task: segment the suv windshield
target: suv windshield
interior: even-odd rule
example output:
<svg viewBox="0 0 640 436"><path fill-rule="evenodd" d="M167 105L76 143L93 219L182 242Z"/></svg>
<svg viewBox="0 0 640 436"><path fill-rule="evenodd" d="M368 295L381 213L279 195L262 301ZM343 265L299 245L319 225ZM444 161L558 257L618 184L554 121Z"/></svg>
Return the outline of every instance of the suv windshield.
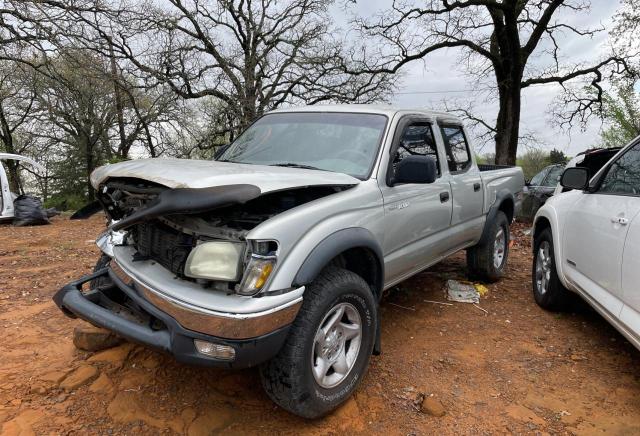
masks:
<svg viewBox="0 0 640 436"><path fill-rule="evenodd" d="M216 160L239 163L296 167L316 169L344 173L362 179L367 177L373 164L386 125L387 117L383 115L373 114L341 113L308 113L281 113L265 115L253 124L241 135Z"/></svg>

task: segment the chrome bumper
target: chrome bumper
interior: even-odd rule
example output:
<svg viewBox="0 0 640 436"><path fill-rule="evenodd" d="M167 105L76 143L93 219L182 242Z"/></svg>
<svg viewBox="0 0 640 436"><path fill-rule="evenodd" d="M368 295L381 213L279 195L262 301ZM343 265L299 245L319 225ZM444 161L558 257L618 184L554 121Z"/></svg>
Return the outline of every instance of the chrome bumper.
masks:
<svg viewBox="0 0 640 436"><path fill-rule="evenodd" d="M220 312L201 308L175 299L151 288L135 278L113 259L110 264L110 271L124 283L136 289L142 297L160 310L173 318L183 327L190 330L222 338L233 339L246 339L253 338L267 334L292 323L296 316L302 304L302 296L282 305L259 312L249 313L236 313ZM304 287L299 290L303 291Z"/></svg>

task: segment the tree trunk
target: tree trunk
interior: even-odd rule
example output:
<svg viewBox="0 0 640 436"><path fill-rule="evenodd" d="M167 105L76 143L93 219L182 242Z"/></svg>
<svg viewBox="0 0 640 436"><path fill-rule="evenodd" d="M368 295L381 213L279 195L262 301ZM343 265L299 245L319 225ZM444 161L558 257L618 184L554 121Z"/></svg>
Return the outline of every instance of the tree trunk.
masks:
<svg viewBox="0 0 640 436"><path fill-rule="evenodd" d="M89 137L82 137L80 140L84 142L85 158L86 169L87 197L88 201L92 201L95 197L95 191L91 183L90 176L95 168L95 163L93 154L94 152L94 144Z"/></svg>
<svg viewBox="0 0 640 436"><path fill-rule="evenodd" d="M6 118L4 108L2 104L0 104L0 138L4 145L4 151L11 154L17 154L13 142L13 134ZM16 194L21 194L21 184L20 175L18 170L19 166L18 162L14 160L5 161L6 165L10 191Z"/></svg>
<svg viewBox="0 0 640 436"><path fill-rule="evenodd" d="M112 79L114 90L115 102L117 117L118 129L120 140L119 152L120 156L124 158L128 157L129 148L126 143L126 138L124 116L124 111L120 87L118 81L118 70L111 42L109 39L110 64Z"/></svg>
<svg viewBox="0 0 640 436"><path fill-rule="evenodd" d="M500 105L496 125L496 151L495 163L499 165L515 165L518 143L521 106L521 95L520 80L515 81L510 81L499 85L499 101Z"/></svg>

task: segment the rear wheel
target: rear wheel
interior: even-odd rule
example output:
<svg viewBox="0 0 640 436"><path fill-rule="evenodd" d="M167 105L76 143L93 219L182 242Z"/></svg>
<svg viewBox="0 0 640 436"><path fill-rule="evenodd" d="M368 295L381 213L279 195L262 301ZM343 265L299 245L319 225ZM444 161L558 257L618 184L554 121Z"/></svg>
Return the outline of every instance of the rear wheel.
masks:
<svg viewBox="0 0 640 436"><path fill-rule="evenodd" d="M553 240L551 230L547 228L541 231L534 241L534 256L532 266L532 285L534 298L538 305L543 308L549 310L562 310L570 303L572 294L563 286L557 274L554 252Z"/></svg>
<svg viewBox="0 0 640 436"><path fill-rule="evenodd" d="M489 237L488 240L468 249L467 252L467 265L470 276L475 277L491 282L495 282L501 278L507 263L509 251L510 235L509 223L507 217L502 211L498 211L493 221L489 225L488 233Z"/></svg>
<svg viewBox="0 0 640 436"><path fill-rule="evenodd" d="M313 418L325 415L349 398L366 372L375 341L377 318L376 301L367 283L354 272L330 266L305 291L303 304L283 347L275 358L261 366L260 371L263 387L272 400L285 409L302 417Z"/></svg>

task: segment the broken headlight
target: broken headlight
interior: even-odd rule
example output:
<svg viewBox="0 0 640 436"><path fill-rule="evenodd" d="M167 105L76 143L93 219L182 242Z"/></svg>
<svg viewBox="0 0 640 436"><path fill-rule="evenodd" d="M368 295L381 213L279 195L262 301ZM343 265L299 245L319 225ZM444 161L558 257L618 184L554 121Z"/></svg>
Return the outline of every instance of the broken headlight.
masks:
<svg viewBox="0 0 640 436"><path fill-rule="evenodd" d="M223 281L238 281L241 271L241 264L246 245L242 243L220 241L204 242L197 245L190 253L186 261L184 269L184 274L189 277Z"/></svg>

